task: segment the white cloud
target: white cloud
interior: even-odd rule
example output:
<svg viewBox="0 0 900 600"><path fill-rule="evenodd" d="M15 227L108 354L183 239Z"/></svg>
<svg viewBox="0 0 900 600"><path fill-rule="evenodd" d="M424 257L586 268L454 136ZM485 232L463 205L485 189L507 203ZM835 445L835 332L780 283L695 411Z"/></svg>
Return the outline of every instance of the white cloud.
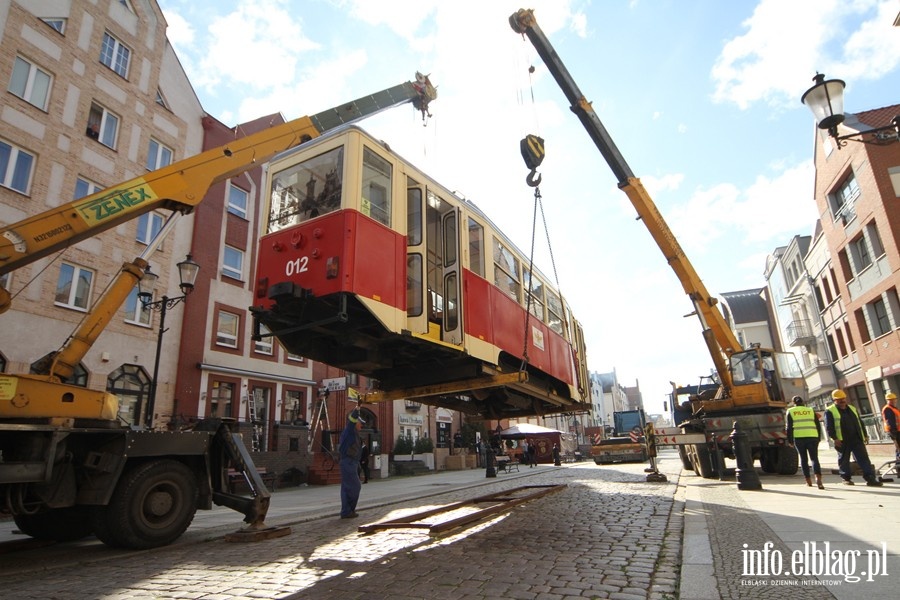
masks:
<svg viewBox="0 0 900 600"><path fill-rule="evenodd" d="M167 32L167 37L180 54L183 47L186 48L193 44L195 40L195 30L191 24L175 9L166 10L165 17L168 25Z"/></svg>
<svg viewBox="0 0 900 600"><path fill-rule="evenodd" d="M890 26L897 10L894 0L799 0L788 2L777 0L761 0L751 17L744 22L746 33L727 42L710 73L716 86L712 99L717 102L732 102L744 109L761 100L771 106L793 106L815 72L839 73L841 77L878 77L894 69L900 62L900 35Z"/></svg>
<svg viewBox="0 0 900 600"><path fill-rule="evenodd" d="M253 90L263 90L295 79L297 60L300 54L320 47L303 33L302 20L293 17L284 0L249 0L239 4L237 9L223 16L213 18L207 31L210 38L199 62L199 70L195 75L197 85L212 88L222 84L237 84Z"/></svg>

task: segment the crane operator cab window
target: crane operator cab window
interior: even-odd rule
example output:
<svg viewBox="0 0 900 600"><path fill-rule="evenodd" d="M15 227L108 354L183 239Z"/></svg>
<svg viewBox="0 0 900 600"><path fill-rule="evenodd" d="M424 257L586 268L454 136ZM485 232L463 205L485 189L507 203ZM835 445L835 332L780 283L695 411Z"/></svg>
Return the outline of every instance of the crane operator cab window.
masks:
<svg viewBox="0 0 900 600"><path fill-rule="evenodd" d="M765 350L753 349L748 351L736 353L731 356L730 361L734 385L737 386L764 383L770 400L785 400L779 375L776 366L775 353Z"/></svg>
<svg viewBox="0 0 900 600"><path fill-rule="evenodd" d="M272 188L267 233L272 233L293 225L296 225L339 209L341 205L344 147L338 147L324 153L292 166L274 175L272 179Z"/></svg>

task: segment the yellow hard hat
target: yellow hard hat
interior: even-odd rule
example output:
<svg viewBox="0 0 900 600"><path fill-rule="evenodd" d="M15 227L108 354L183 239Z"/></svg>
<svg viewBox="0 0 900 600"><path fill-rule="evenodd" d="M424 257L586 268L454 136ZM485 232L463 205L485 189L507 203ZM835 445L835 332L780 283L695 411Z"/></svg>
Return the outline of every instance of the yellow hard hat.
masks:
<svg viewBox="0 0 900 600"><path fill-rule="evenodd" d="M885 399L888 400L895 400L897 399L897 395L891 392L890 392L886 394Z"/></svg>
<svg viewBox="0 0 900 600"><path fill-rule="evenodd" d="M844 399L846 399L846 394L843 390L839 389L835 389L831 394L833 400Z"/></svg>

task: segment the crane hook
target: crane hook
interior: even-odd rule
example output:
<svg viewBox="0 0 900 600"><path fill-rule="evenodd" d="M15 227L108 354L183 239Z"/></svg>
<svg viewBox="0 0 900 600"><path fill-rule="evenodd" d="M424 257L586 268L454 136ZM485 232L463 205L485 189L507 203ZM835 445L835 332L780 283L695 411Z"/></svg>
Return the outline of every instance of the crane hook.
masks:
<svg viewBox="0 0 900 600"><path fill-rule="evenodd" d="M536 170L540 165L545 155L544 140L537 135L529 134L520 141L520 151L527 168L531 171L525 180L530 187L537 187L541 181L541 176Z"/></svg>

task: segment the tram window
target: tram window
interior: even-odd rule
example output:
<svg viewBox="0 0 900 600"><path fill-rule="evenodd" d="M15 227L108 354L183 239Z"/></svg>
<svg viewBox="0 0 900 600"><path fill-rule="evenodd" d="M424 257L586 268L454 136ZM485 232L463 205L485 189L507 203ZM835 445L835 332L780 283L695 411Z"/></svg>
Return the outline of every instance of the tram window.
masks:
<svg viewBox="0 0 900 600"><path fill-rule="evenodd" d="M483 227L470 217L468 223L469 247L469 267L471 271L481 277L485 277L484 270L484 254L483 249L484 231Z"/></svg>
<svg viewBox="0 0 900 600"><path fill-rule="evenodd" d="M420 188L410 187L407 191L407 246L416 246L422 243L422 191Z"/></svg>
<svg viewBox="0 0 900 600"><path fill-rule="evenodd" d="M544 285L539 279L531 277L531 274L525 269L522 274L526 289L529 290L531 298L529 309L534 316L543 321L544 319ZM529 300L526 297L526 302Z"/></svg>
<svg viewBox="0 0 900 600"><path fill-rule="evenodd" d="M391 204L390 200L391 178L391 165L386 161L369 149L364 148L362 188L361 212L386 226L390 226L390 218Z"/></svg>
<svg viewBox="0 0 900 600"><path fill-rule="evenodd" d="M457 240L458 238L455 214L449 214L446 218L444 229L444 249L443 266L449 267L457 263Z"/></svg>
<svg viewBox="0 0 900 600"><path fill-rule="evenodd" d="M517 302L519 302L520 293L519 272L519 262L512 252L508 249L495 237L493 241L494 269L494 284Z"/></svg>
<svg viewBox="0 0 900 600"><path fill-rule="evenodd" d="M562 334L563 332L562 321L563 310L561 300L555 293L548 291L546 295L547 299L548 319L548 324L555 332Z"/></svg>
<svg viewBox="0 0 900 600"><path fill-rule="evenodd" d="M458 316L457 277L456 272L448 274L445 278L446 305L444 313L444 327L446 331L452 331L458 328Z"/></svg>
<svg viewBox="0 0 900 600"><path fill-rule="evenodd" d="M423 310L422 299L423 279L422 262L422 254L409 254L407 258L407 314L411 317L421 315Z"/></svg>
<svg viewBox="0 0 900 600"><path fill-rule="evenodd" d="M341 202L343 171L343 147L339 147L273 174L270 206L267 233L272 233L282 229L337 210Z"/></svg>

